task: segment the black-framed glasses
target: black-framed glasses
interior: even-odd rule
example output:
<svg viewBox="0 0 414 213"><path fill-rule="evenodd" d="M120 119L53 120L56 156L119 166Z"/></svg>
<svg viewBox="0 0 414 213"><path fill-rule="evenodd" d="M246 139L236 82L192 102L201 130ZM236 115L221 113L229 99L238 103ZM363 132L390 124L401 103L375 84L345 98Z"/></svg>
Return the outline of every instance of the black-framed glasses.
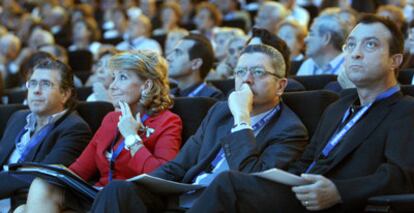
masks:
<svg viewBox="0 0 414 213"><path fill-rule="evenodd" d="M258 79L263 77L267 75L271 75L276 77L279 78L283 78L272 72L270 72L266 70L262 67L249 67L251 68L243 67L236 67L234 72L236 76L242 78L246 76L249 71L251 73L253 77Z"/></svg>

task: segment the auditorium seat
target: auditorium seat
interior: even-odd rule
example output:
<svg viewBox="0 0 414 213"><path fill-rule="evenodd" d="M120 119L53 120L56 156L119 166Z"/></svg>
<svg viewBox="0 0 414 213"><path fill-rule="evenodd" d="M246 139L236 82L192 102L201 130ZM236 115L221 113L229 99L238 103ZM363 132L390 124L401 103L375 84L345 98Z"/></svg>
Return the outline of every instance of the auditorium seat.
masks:
<svg viewBox="0 0 414 213"><path fill-rule="evenodd" d="M365 212L371 212L371 213L375 212L388 213L409 212L414 212L414 194L401 194L399 195L389 195L379 196L373 197L368 200L368 204L365 209Z"/></svg>
<svg viewBox="0 0 414 213"><path fill-rule="evenodd" d="M85 101L88 97L93 92L92 87L81 87L79 88L75 88L77 95L77 99L81 101Z"/></svg>
<svg viewBox="0 0 414 213"><path fill-rule="evenodd" d="M4 96L7 102L3 104L22 104L26 98L27 94L27 90L7 90L5 91L3 96Z"/></svg>
<svg viewBox="0 0 414 213"><path fill-rule="evenodd" d="M93 61L93 54L88 50L76 50L74 51L70 51L68 52L69 62L70 67L75 71L90 70L92 69Z"/></svg>
<svg viewBox="0 0 414 213"><path fill-rule="evenodd" d="M292 76L292 78L300 82L306 89L307 90L317 90L322 89L330 82L338 80L336 75L312 75L310 76Z"/></svg>
<svg viewBox="0 0 414 213"><path fill-rule="evenodd" d="M307 128L308 129L309 137L311 138L323 113L328 106L339 98L337 94L333 92L322 90L317 90L313 91L289 92L283 94L282 98L285 103L297 114Z"/></svg>
<svg viewBox="0 0 414 213"><path fill-rule="evenodd" d="M182 146L186 142L189 137L195 133L210 108L215 104L217 100L212 98L204 97L175 97L174 100L174 105L172 111L181 117L183 125L182 138Z"/></svg>
<svg viewBox="0 0 414 213"><path fill-rule="evenodd" d="M1 138L5 129L7 125L7 123L12 114L17 111L23 109L27 109L27 106L20 104L8 104L6 105L0 105L0 138Z"/></svg>
<svg viewBox="0 0 414 213"><path fill-rule="evenodd" d="M302 91L306 90L304 86L299 82L296 80L292 78L288 78L288 83L285 89L285 92L289 92Z"/></svg>
<svg viewBox="0 0 414 213"><path fill-rule="evenodd" d="M102 121L105 116L105 115L114 110L114 108L112 104L107 102L79 102L76 108L76 109L79 114L89 125L93 133L97 132L96 131L100 126Z"/></svg>
<svg viewBox="0 0 414 213"><path fill-rule="evenodd" d="M210 84L218 89L223 92L223 93L226 97L234 90L235 86L235 80L233 79L227 79L225 80L210 80L206 82L209 84Z"/></svg>
<svg viewBox="0 0 414 213"><path fill-rule="evenodd" d="M404 69L406 70L401 70L399 73L398 78L398 82L401 84L406 85L410 85L412 81L412 79L414 75L414 69Z"/></svg>

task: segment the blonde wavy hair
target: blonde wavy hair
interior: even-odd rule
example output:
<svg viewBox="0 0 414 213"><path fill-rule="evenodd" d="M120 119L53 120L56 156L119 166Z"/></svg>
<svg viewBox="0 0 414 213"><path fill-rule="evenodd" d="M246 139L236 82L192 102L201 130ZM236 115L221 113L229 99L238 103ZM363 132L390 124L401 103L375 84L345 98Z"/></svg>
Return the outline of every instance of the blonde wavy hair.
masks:
<svg viewBox="0 0 414 213"><path fill-rule="evenodd" d="M167 61L160 55L152 51L144 50L132 50L113 55L109 62L109 68L112 70L124 70L131 71L137 74L139 78L144 80L151 79L154 84L148 93L141 94L141 97L139 101L141 106L145 109L148 114L155 114L169 108L174 104L169 94L169 83L167 75L168 69Z"/></svg>

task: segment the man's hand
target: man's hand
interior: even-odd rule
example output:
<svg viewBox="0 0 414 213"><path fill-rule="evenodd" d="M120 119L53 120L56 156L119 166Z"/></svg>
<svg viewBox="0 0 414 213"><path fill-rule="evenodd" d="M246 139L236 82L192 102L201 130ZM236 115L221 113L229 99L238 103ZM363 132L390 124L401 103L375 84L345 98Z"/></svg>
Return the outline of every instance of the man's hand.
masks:
<svg viewBox="0 0 414 213"><path fill-rule="evenodd" d="M142 126L141 120L140 117L140 113L137 113L136 118L132 115L131 111L127 103L120 101L119 104L122 114L120 117L118 124L118 128L120 132L124 138L128 137L130 135L135 135Z"/></svg>
<svg viewBox="0 0 414 213"><path fill-rule="evenodd" d="M306 174L302 174L302 177L312 183L311 184L293 187L292 190L296 195L300 202L305 206L307 210L314 211L326 209L335 205L341 202L341 198L339 193L334 183L330 180L320 175Z"/></svg>
<svg viewBox="0 0 414 213"><path fill-rule="evenodd" d="M246 122L246 123L250 124L250 114L252 110L253 106L253 94L248 84L244 83L244 85L243 83L239 89L239 90L232 92L229 97L228 102L230 110L234 118L235 124L238 124L242 122Z"/></svg>

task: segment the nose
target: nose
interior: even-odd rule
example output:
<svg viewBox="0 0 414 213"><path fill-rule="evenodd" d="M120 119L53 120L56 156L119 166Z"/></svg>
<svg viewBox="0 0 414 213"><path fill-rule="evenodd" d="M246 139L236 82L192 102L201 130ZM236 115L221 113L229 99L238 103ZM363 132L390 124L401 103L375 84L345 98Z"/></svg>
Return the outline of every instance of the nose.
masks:
<svg viewBox="0 0 414 213"><path fill-rule="evenodd" d="M352 59L361 59L363 56L363 52L361 50L361 46L363 45L358 44L360 45L358 45L352 50L350 51L352 52L347 53L351 55Z"/></svg>
<svg viewBox="0 0 414 213"><path fill-rule="evenodd" d="M247 72L246 75L241 79L243 79L243 83L246 83L250 85L251 84L254 82L254 78L251 72Z"/></svg>

